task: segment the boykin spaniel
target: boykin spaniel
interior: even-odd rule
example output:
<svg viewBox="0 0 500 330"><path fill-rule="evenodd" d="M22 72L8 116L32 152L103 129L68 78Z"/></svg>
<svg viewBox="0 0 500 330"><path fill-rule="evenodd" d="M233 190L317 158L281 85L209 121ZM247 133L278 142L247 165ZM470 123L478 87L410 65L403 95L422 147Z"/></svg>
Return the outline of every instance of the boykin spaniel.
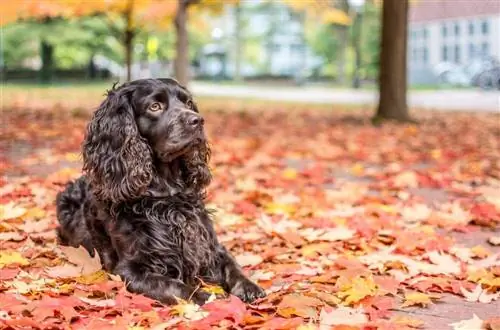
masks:
<svg viewBox="0 0 500 330"><path fill-rule="evenodd" d="M129 291L140 293L167 304L175 304L177 297L203 304L209 296L207 292L197 289L200 280L220 285L228 292L249 303L266 295L262 289L246 277L227 249L218 242L210 213L204 206L205 189L212 179L208 164L210 152L204 132L204 121L189 91L172 79L140 79L110 90L88 125L83 144L83 176L68 185L57 197L58 239L61 244L77 247L82 245L92 254L96 250L105 269L122 277Z"/></svg>

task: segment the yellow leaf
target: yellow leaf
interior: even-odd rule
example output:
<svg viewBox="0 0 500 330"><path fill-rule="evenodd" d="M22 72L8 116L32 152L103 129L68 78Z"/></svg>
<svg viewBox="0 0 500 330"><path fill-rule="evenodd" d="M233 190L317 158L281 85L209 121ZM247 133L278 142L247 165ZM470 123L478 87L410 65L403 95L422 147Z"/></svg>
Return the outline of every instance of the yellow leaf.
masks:
<svg viewBox="0 0 500 330"><path fill-rule="evenodd" d="M310 323L306 325L303 324L297 327L296 330L317 330L318 328L313 324Z"/></svg>
<svg viewBox="0 0 500 330"><path fill-rule="evenodd" d="M201 307L196 304L188 303L189 302L180 301L182 302L172 307L172 311L174 315L177 315L185 318L191 320L198 320L203 318L207 316L208 312L202 310L199 308Z"/></svg>
<svg viewBox="0 0 500 330"><path fill-rule="evenodd" d="M351 167L351 173L354 175L359 176L363 175L364 171L364 167L363 164L359 163L356 163L355 165Z"/></svg>
<svg viewBox="0 0 500 330"><path fill-rule="evenodd" d="M18 218L24 215L27 211L25 208L18 206L15 205L13 201L9 203L0 205L0 221Z"/></svg>
<svg viewBox="0 0 500 330"><path fill-rule="evenodd" d="M0 252L0 268L2 268L6 265L14 264L25 265L29 265L29 261L22 256L19 252L13 252L15 251L9 252L2 252L4 251Z"/></svg>
<svg viewBox="0 0 500 330"><path fill-rule="evenodd" d="M433 303L431 299L439 299L439 296L431 295L433 296L418 292L413 292L409 293L405 293L405 300L401 307L417 306L418 305L422 307L426 307L431 304Z"/></svg>
<svg viewBox="0 0 500 330"><path fill-rule="evenodd" d="M328 8L323 14L323 21L326 23L347 26L351 24L351 19L346 13L341 10L333 8Z"/></svg>
<svg viewBox="0 0 500 330"><path fill-rule="evenodd" d="M297 170L292 168L286 168L282 173L282 177L289 180L293 180L297 178L298 174Z"/></svg>
<svg viewBox="0 0 500 330"><path fill-rule="evenodd" d="M350 282L345 282L340 285L340 290L338 294L340 298L344 299L345 303L350 304L358 302L368 296L374 296L378 290L378 286L374 282L372 277L367 278L358 276Z"/></svg>
<svg viewBox="0 0 500 330"><path fill-rule="evenodd" d="M87 285L92 284L99 283L107 281L107 274L104 270L100 270L93 273L80 276L75 279L76 282Z"/></svg>
<svg viewBox="0 0 500 330"><path fill-rule="evenodd" d="M304 257L308 257L315 256L318 254L325 254L332 251L332 243L328 242L322 242L320 243L315 243L307 245L301 248L301 253Z"/></svg>
<svg viewBox="0 0 500 330"><path fill-rule="evenodd" d="M290 215L294 213L296 210L296 206L292 204L284 203L270 203L268 204L267 204L265 209L267 213L274 214Z"/></svg>
<svg viewBox="0 0 500 330"><path fill-rule="evenodd" d="M80 154L78 153L73 152L69 152L64 155L65 160L69 161L70 162L78 162L80 159Z"/></svg>
<svg viewBox="0 0 500 330"><path fill-rule="evenodd" d="M402 315L395 315L391 320L391 322L401 326L407 326L411 328L419 328L423 326L424 325L424 321L406 316Z"/></svg>
<svg viewBox="0 0 500 330"><path fill-rule="evenodd" d="M474 256L478 258L483 259L487 257L492 253L484 247L479 245L478 245L471 248L471 251Z"/></svg>
<svg viewBox="0 0 500 330"><path fill-rule="evenodd" d="M224 295L225 293L224 289L221 287L217 285L207 285L203 286L202 290L212 294L219 295Z"/></svg>

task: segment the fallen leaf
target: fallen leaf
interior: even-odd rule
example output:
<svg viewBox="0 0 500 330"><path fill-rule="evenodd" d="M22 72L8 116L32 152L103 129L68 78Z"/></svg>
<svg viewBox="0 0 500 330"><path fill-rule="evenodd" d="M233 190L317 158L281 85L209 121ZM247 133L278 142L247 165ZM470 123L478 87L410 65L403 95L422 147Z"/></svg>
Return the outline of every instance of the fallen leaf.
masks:
<svg viewBox="0 0 500 330"><path fill-rule="evenodd" d="M469 291L460 286L460 290L462 294L463 294L467 301L472 302L490 303L491 302L499 298L500 296L500 292L496 293L489 294L486 290L482 289L481 285L479 283L473 291Z"/></svg>
<svg viewBox="0 0 500 330"><path fill-rule="evenodd" d="M13 202L11 202L7 204L0 204L0 221L7 220L15 219L20 217L24 215L27 211L27 209L23 207L18 206Z"/></svg>
<svg viewBox="0 0 500 330"><path fill-rule="evenodd" d="M393 317L392 316L391 321L396 324L403 326L407 326L411 328L420 328L424 325L424 321L407 316L401 315L397 315Z"/></svg>
<svg viewBox="0 0 500 330"><path fill-rule="evenodd" d="M9 265L16 264L26 266L24 265L29 265L29 261L22 256L19 252L11 251L10 252L6 251L0 251L0 269L7 265Z"/></svg>
<svg viewBox="0 0 500 330"><path fill-rule="evenodd" d="M338 296L344 300L346 304L352 304L358 302L366 297L375 295L378 289L377 285L375 283L371 277L369 278L361 277L357 276L351 281L347 281L343 283L340 283L339 288Z"/></svg>
<svg viewBox="0 0 500 330"><path fill-rule="evenodd" d="M0 241L20 241L26 238L25 235L23 235L18 232L0 232Z"/></svg>
<svg viewBox="0 0 500 330"><path fill-rule="evenodd" d="M57 278L77 277L94 274L102 269L102 267L99 256L96 252L94 257L92 258L86 249L82 246L76 248L65 246L60 247L68 261L74 265L67 264L60 266L56 266L45 270L50 277Z"/></svg>
<svg viewBox="0 0 500 330"><path fill-rule="evenodd" d="M263 259L261 256L255 254L245 253L235 256L235 258L238 264L242 267L250 266L254 266L259 264L262 263Z"/></svg>
<svg viewBox="0 0 500 330"><path fill-rule="evenodd" d="M79 297L79 299L88 304L97 307L104 307L108 308L115 307L116 305L116 301L113 299L104 299L102 300L92 299L84 297Z"/></svg>
<svg viewBox="0 0 500 330"><path fill-rule="evenodd" d="M174 315L177 315L189 320L193 320L193 321L202 319L206 317L209 313L209 312L202 310L199 305L187 302L182 302L174 306L172 306L172 311Z"/></svg>
<svg viewBox="0 0 500 330"><path fill-rule="evenodd" d="M281 316L288 318L294 316L298 316L306 318L313 318L317 315L316 307L324 305L322 301L318 299L313 297L296 294L291 294L284 296L282 301L278 305L277 313Z"/></svg>
<svg viewBox="0 0 500 330"><path fill-rule="evenodd" d="M394 180L394 185L398 187L405 188L409 187L412 188L418 187L418 177L415 172L411 171L404 171L395 176L393 180Z"/></svg>
<svg viewBox="0 0 500 330"><path fill-rule="evenodd" d="M488 243L489 243L494 246L500 246L500 236L493 236L488 238Z"/></svg>
<svg viewBox="0 0 500 330"><path fill-rule="evenodd" d="M500 330L500 317L493 317L486 320L485 320L484 324L486 329L489 330Z"/></svg>
<svg viewBox="0 0 500 330"><path fill-rule="evenodd" d="M467 320L461 320L461 321L449 324L453 329L454 330L482 330L483 322L475 313L472 318Z"/></svg>
<svg viewBox="0 0 500 330"><path fill-rule="evenodd" d="M431 261L441 269L446 269L449 273L456 274L460 273L461 269L460 264L456 261L449 255L445 254L441 254L436 251L432 251L432 252L427 253L427 255Z"/></svg>
<svg viewBox="0 0 500 330"><path fill-rule="evenodd" d="M246 312L246 306L240 299L233 295L231 295L228 299L222 300L218 300L211 302L207 303L201 308L208 313L205 317L189 324L189 329L206 329L210 326L214 326L219 324L223 320L230 320L236 324L240 324L243 320Z"/></svg>
<svg viewBox="0 0 500 330"><path fill-rule="evenodd" d="M434 304L433 303L432 299L439 299L439 297L434 295L429 295L424 293L418 292L410 292L405 294L405 300L401 306L402 307L419 306L424 307L428 307L430 304Z"/></svg>
<svg viewBox="0 0 500 330"><path fill-rule="evenodd" d="M340 306L338 308L327 311L326 309L322 309L320 313L319 321L320 325L320 329L330 329L327 327L338 325L353 325L353 326L366 324L368 322L368 318L365 313L362 307L353 308Z"/></svg>
<svg viewBox="0 0 500 330"><path fill-rule="evenodd" d="M202 290L209 293L217 295L221 295L225 294L225 292L223 288L221 286L217 285L211 285L205 284L204 286L203 284Z"/></svg>

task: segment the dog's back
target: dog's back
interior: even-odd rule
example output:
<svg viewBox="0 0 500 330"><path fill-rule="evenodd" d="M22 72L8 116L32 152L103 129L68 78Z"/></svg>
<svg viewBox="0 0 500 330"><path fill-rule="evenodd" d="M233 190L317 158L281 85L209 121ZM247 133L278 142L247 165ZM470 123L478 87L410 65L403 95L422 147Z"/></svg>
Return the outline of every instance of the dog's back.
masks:
<svg viewBox="0 0 500 330"><path fill-rule="evenodd" d="M58 193L56 200L56 204L57 218L60 225L57 229L58 239L60 244L76 247L83 245L91 253L93 250L90 233L85 222L83 206L88 195L89 185L84 175L73 182L69 182L64 190Z"/></svg>

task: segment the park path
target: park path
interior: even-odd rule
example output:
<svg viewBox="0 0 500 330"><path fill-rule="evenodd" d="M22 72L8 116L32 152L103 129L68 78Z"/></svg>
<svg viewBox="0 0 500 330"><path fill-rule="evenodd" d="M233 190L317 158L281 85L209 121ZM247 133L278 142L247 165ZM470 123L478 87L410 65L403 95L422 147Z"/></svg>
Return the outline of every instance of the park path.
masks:
<svg viewBox="0 0 500 330"><path fill-rule="evenodd" d="M310 86L296 87L292 86L286 87L281 87L262 85L227 85L214 82L194 82L189 85L196 96L224 97L244 98L262 100L285 101L320 104L370 105L375 105L378 97L377 91L344 89L336 89L329 87ZM471 111L500 113L500 91L464 90L451 90L415 91L409 92L409 105L412 107L433 110L444 110Z"/></svg>

